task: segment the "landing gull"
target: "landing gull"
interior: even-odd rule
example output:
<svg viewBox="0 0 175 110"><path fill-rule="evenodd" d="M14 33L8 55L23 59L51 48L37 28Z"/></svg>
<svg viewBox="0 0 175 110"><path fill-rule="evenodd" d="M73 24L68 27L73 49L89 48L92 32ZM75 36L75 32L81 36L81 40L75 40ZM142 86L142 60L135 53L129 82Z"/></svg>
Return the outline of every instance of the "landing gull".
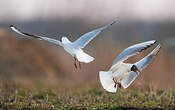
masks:
<svg viewBox="0 0 175 110"><path fill-rule="evenodd" d="M140 53L141 51L145 50L152 45L156 43L156 40L153 40L149 41L141 43L131 46L127 48L122 52L119 55L114 61L111 67L108 71L100 71L99 74L100 81L102 85L102 86L106 91L111 92L116 92L118 87L121 88L121 87L125 88L129 87L131 83L135 80L140 73L152 60L157 54L159 51L161 47L161 46L159 43L157 46L154 50L145 57L139 61L135 63L132 64L128 63L124 63L124 61L130 57Z"/></svg>

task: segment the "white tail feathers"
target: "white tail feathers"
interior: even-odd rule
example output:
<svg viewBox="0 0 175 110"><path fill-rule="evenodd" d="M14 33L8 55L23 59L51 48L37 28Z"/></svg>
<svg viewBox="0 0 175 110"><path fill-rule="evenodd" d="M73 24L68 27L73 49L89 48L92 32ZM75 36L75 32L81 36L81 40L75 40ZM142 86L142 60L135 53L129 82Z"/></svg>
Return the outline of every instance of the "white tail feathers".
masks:
<svg viewBox="0 0 175 110"><path fill-rule="evenodd" d="M111 92L113 93L117 91L117 86L115 87L114 88L115 84L112 77L112 71L106 71L108 72L102 71L99 72L100 81L102 85L102 86L106 91Z"/></svg>
<svg viewBox="0 0 175 110"><path fill-rule="evenodd" d="M95 59L84 52L84 51L80 49L80 51L79 49L76 53L76 56L79 62L80 61L81 62L88 63L94 60Z"/></svg>

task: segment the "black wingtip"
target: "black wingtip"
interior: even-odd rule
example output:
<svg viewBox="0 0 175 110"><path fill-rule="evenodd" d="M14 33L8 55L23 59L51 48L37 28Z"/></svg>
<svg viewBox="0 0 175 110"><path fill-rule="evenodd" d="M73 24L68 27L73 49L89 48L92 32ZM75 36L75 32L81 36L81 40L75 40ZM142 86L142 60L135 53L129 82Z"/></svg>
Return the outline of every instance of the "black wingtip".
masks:
<svg viewBox="0 0 175 110"><path fill-rule="evenodd" d="M154 40L154 42L152 44L148 45L139 51L139 52L143 52L141 51L145 50L153 45L158 41L156 40ZM153 41L152 39L151 41Z"/></svg>
<svg viewBox="0 0 175 110"><path fill-rule="evenodd" d="M154 44L157 43L157 40L155 40Z"/></svg>
<svg viewBox="0 0 175 110"><path fill-rule="evenodd" d="M15 26L11 25L10 24L10 28Z"/></svg>
<svg viewBox="0 0 175 110"><path fill-rule="evenodd" d="M118 19L114 20L110 25L111 25L115 24L118 20Z"/></svg>

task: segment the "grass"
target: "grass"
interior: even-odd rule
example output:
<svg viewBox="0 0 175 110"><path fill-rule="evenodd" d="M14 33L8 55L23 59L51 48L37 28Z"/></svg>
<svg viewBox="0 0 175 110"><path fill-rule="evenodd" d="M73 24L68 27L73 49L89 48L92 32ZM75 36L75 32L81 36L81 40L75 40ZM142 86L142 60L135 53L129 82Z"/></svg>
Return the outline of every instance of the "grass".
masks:
<svg viewBox="0 0 175 110"><path fill-rule="evenodd" d="M3 109L15 109L26 110L24 109L31 110L35 109L40 110L46 109L57 110L74 110L78 109L82 110L91 110L108 109L112 110L117 109L175 109L175 91L171 90L167 91L148 87L146 88L137 88L131 87L127 89L123 90L123 89L117 91L119 92L115 93L109 93L107 92L97 85L82 87L76 87L68 86L64 87L64 88L60 86L53 88L45 88L40 86L40 85L34 88L19 85L12 82L6 81L4 81L0 83L0 108Z"/></svg>

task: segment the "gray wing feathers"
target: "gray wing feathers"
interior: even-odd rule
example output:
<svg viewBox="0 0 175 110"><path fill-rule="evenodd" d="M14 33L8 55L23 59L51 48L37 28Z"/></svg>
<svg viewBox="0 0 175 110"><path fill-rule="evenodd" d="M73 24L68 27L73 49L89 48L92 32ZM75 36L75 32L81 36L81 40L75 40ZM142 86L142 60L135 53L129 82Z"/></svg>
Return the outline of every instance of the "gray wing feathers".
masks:
<svg viewBox="0 0 175 110"><path fill-rule="evenodd" d="M113 21L113 22L102 27L89 32L81 36L80 38L73 42L73 45L76 47L83 48L94 38L102 31L115 23L117 21Z"/></svg>
<svg viewBox="0 0 175 110"><path fill-rule="evenodd" d="M152 60L157 54L159 51L161 47L160 43L152 52L145 57L139 61L135 63L135 64L140 71L142 71Z"/></svg>
<svg viewBox="0 0 175 110"><path fill-rule="evenodd" d="M99 31L91 31L93 32L89 32L85 34L77 40L74 42L73 41L73 46L74 44L76 48L77 47L83 48L95 37L101 32Z"/></svg>
<svg viewBox="0 0 175 110"><path fill-rule="evenodd" d="M60 40L51 39L53 38L43 37L42 36L41 40L44 40L57 45L63 46L62 42L58 41Z"/></svg>
<svg viewBox="0 0 175 110"><path fill-rule="evenodd" d="M122 79L121 84L123 88L126 88L130 86L130 85L136 78L138 76L135 72L131 71L131 73L130 71L126 77L123 78L125 79Z"/></svg>
<svg viewBox="0 0 175 110"><path fill-rule="evenodd" d="M10 27L11 29L19 34L23 35L24 36L36 38L40 40L44 40L49 42L55 44L62 46L64 45L58 40L46 37L44 37L40 36L27 33L23 32L19 29L12 25Z"/></svg>
<svg viewBox="0 0 175 110"><path fill-rule="evenodd" d="M139 53L144 50L145 50L151 46L152 45L156 43L156 40L153 40L149 41L141 43L131 46L127 48L120 54L119 55L114 61L112 65L112 66L119 62L122 62L130 57Z"/></svg>

